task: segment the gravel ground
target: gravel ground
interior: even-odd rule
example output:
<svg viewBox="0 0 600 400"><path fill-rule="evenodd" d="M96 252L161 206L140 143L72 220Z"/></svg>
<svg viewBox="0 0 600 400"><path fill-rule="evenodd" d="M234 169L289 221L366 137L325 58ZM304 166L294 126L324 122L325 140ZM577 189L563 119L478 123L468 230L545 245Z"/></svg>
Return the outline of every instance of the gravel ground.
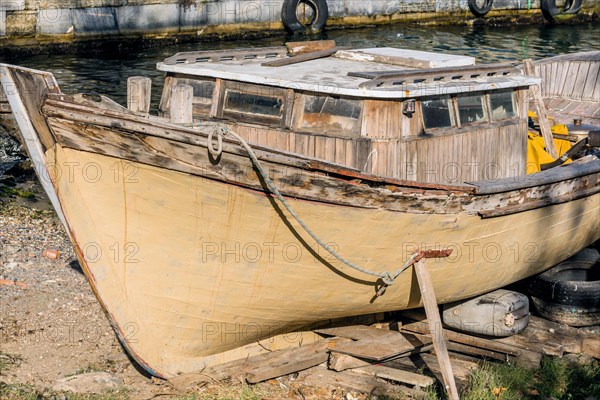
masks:
<svg viewBox="0 0 600 400"><path fill-rule="evenodd" d="M0 167L5 167L0 173L0 399L47 399L58 400L135 399L170 398L186 400L201 399L271 399L290 398L313 399L365 399L365 395L352 394L338 388L331 382L324 382L320 387L313 382L308 386L303 381L310 381L310 371L292 377L282 378L250 387L238 384L214 384L186 393L177 392L166 382L150 376L130 360L119 343L76 258L70 241L42 188L28 168L26 157L15 153L14 144L0 125ZM83 377L87 374L109 372L111 379L121 382L116 390L101 386L102 395L72 395L59 390L57 384L69 377ZM90 391L95 384L82 383L79 388ZM12 164L16 158L19 162L16 168ZM58 254L56 259L47 255ZM6 192L6 188L18 191Z"/></svg>

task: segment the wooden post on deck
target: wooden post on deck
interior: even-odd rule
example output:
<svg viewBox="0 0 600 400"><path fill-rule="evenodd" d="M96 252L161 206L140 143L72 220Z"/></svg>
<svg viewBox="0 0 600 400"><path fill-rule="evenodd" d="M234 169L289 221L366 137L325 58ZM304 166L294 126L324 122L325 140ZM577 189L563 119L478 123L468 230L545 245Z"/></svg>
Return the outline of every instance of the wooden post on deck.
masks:
<svg viewBox="0 0 600 400"><path fill-rule="evenodd" d="M193 87L189 85L177 85L172 88L170 102L170 120L172 123L183 124L192 124L193 120Z"/></svg>
<svg viewBox="0 0 600 400"><path fill-rule="evenodd" d="M558 155L553 138L551 127L541 93L541 87L538 85L534 85L529 88L535 106L538 117L540 129L544 140L546 150L554 159L558 159ZM524 62L524 73L529 76L536 76L535 69L532 59L526 59Z"/></svg>
<svg viewBox="0 0 600 400"><path fill-rule="evenodd" d="M150 78L138 76L132 76L127 79L127 107L130 111L144 113L148 113L150 108L151 92L151 86L152 82Z"/></svg>
<svg viewBox="0 0 600 400"><path fill-rule="evenodd" d="M415 263L414 268L417 278L431 334L434 348L442 374L446 391L450 400L459 400L458 392L453 373L441 320L432 282L431 277L425 266L425 258L447 257L451 252L451 250L442 250L440 251L420 251Z"/></svg>

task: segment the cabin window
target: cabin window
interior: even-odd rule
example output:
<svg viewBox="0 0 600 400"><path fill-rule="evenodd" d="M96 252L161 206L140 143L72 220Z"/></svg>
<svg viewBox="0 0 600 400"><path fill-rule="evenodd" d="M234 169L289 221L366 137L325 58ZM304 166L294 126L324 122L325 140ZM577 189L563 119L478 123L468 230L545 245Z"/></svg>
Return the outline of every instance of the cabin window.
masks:
<svg viewBox="0 0 600 400"><path fill-rule="evenodd" d="M244 113L261 114L271 116L280 116L283 102L282 98L232 91L227 90L225 97L225 109L229 110L238 111Z"/></svg>
<svg viewBox="0 0 600 400"><path fill-rule="evenodd" d="M171 91L176 85L190 85L193 89L193 113L194 117L205 118L209 116L212 104L212 100L215 84L213 80L192 79L186 78L167 77L165 81L165 87L161 101L160 108L162 112L169 112Z"/></svg>
<svg viewBox="0 0 600 400"><path fill-rule="evenodd" d="M453 127L453 120L450 106L449 105L449 98L437 98L439 99L423 100L421 101L421 105L424 127L427 129Z"/></svg>
<svg viewBox="0 0 600 400"><path fill-rule="evenodd" d="M354 100L324 96L313 96L307 95L305 97L303 115L299 128L313 132L324 133L336 133L340 134L349 133L357 133L359 129L359 119L362 108L362 103L358 100Z"/></svg>
<svg viewBox="0 0 600 400"><path fill-rule="evenodd" d="M472 123L487 121L488 119L485 106L485 97L482 95L470 95L468 96L461 96L457 97L457 102L459 118L461 125L464 125Z"/></svg>
<svg viewBox="0 0 600 400"><path fill-rule="evenodd" d="M514 95L514 91L497 91L489 94L492 117L493 120L500 120L512 118L516 116L515 107Z"/></svg>
<svg viewBox="0 0 600 400"><path fill-rule="evenodd" d="M183 84L192 86L193 90L193 104L212 105L212 99L215 83L212 81L203 81L191 79L186 79L178 78L175 85L183 85Z"/></svg>
<svg viewBox="0 0 600 400"><path fill-rule="evenodd" d="M253 118L247 122L277 122L282 120L286 93L284 89L263 86L244 84L227 81L223 97L223 117L229 116L236 117L242 114Z"/></svg>

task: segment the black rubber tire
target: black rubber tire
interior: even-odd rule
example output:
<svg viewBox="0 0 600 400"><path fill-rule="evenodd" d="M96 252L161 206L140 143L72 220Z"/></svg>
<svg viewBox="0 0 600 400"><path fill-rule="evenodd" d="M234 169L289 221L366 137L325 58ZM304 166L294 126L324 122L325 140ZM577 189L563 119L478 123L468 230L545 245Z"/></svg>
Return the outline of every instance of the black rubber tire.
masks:
<svg viewBox="0 0 600 400"><path fill-rule="evenodd" d="M600 309L600 264L596 263L581 261L565 261L532 279L529 287L529 291L532 296L544 301L560 305L589 308L596 309Z"/></svg>
<svg viewBox="0 0 600 400"><path fill-rule="evenodd" d="M544 318L563 324L576 327L591 326L600 324L600 308L592 308L572 306L563 305L545 301L535 297L532 297L532 302L537 312Z"/></svg>
<svg viewBox="0 0 600 400"><path fill-rule="evenodd" d="M477 5L477 0L468 0L468 5L470 10L474 15L478 17L482 17L486 15L490 10L492 6L493 2L493 0L485 0L485 4L482 6Z"/></svg>
<svg viewBox="0 0 600 400"><path fill-rule="evenodd" d="M564 10L559 10L556 4L556 0L541 0L540 5L544 18L549 22L556 22L554 17L560 14L577 14L581 8L584 0L567 0L563 9Z"/></svg>
<svg viewBox="0 0 600 400"><path fill-rule="evenodd" d="M328 17L328 6L326 0L284 0L281 16L283 24L286 29L294 33L305 33L312 34L321 32L326 25ZM313 9L314 15L310 22L304 25L299 19L297 15L297 7L303 3Z"/></svg>

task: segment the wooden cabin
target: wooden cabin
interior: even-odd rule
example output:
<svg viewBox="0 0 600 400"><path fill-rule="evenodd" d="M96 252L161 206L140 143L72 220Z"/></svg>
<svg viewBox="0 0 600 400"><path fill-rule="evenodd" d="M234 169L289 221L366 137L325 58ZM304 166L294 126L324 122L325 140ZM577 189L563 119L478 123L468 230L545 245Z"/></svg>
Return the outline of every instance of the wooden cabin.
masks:
<svg viewBox="0 0 600 400"><path fill-rule="evenodd" d="M474 65L475 59L470 57L388 48L340 50L328 57L290 63L296 57L288 57L286 47L229 51L179 53L158 64L158 69L167 73L160 109L164 116L169 116L172 91L178 85L190 85L193 89L193 120L197 125L207 120L222 121L250 142L333 162L373 174L423 182L451 184L525 175L527 151L527 92L530 85L539 83L538 79L525 76L511 64Z"/></svg>

